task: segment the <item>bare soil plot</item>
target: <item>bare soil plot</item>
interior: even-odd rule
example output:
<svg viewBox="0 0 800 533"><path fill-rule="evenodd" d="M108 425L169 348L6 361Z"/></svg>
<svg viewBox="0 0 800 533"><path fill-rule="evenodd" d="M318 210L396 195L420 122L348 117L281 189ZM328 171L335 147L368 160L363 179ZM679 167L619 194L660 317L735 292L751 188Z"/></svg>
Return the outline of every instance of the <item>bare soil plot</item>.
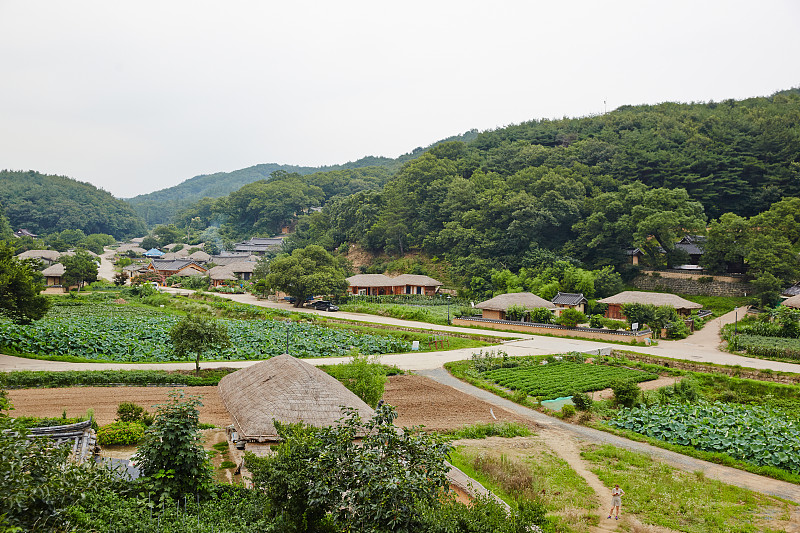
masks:
<svg viewBox="0 0 800 533"><path fill-rule="evenodd" d="M9 391L9 397L14 407L13 416L60 417L65 409L68 417L84 415L89 408L94 409L94 417L101 426L115 421L118 404L124 402L134 402L144 407L151 412L155 412L154 405L167 402L170 391L177 389L170 387L71 387L67 388L23 389ZM216 391L216 387L179 387L188 395L200 396L203 405L200 409L200 421L222 427L230 424L230 418Z"/></svg>
<svg viewBox="0 0 800 533"><path fill-rule="evenodd" d="M391 377L385 388L384 401L396 407L399 415L395 423L399 426L423 425L429 430L448 430L478 423L515 422L534 428L535 424L531 420L490 404L467 394L436 382L426 377L417 375L400 375Z"/></svg>

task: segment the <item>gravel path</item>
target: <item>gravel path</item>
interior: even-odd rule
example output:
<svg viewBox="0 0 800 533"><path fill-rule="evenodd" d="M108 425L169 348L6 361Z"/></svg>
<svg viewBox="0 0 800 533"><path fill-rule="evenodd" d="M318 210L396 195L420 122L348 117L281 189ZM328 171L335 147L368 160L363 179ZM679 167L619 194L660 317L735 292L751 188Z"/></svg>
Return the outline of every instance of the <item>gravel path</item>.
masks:
<svg viewBox="0 0 800 533"><path fill-rule="evenodd" d="M425 376L494 405L527 417L538 425L545 436L549 432L569 435L590 443L607 444L646 454L677 468L690 472L703 472L705 476L733 485L770 495L780 497L800 504L800 486L686 456L646 444L633 441L608 433L583 426L571 424L527 408L461 381L452 376L443 369L433 369L419 372Z"/></svg>

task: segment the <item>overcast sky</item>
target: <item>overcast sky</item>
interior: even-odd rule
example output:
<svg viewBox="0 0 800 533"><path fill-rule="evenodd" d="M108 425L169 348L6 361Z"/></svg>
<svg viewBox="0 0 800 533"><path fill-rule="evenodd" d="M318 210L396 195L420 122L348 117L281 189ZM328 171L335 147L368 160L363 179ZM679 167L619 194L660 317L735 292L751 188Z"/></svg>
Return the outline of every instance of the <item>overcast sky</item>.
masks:
<svg viewBox="0 0 800 533"><path fill-rule="evenodd" d="M627 104L703 101L768 95L800 84L800 4L797 0L722 1L502 1L436 0L307 2L162 0L137 2L0 0L0 168L60 174L95 184L123 198L172 186L196 175L244 168L261 162L315 166L342 163L368 155L393 157L471 128L485 130L532 119L584 116Z"/></svg>

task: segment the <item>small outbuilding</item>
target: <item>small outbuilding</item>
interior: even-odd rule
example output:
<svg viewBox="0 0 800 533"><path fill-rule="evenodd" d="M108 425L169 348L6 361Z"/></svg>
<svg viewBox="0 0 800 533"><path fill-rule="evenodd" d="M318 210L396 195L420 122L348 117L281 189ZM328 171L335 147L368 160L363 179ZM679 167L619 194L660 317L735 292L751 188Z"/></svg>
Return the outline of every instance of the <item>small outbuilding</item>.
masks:
<svg viewBox="0 0 800 533"><path fill-rule="evenodd" d="M475 307L482 310L482 317L486 319L502 320L506 320L506 314L509 308L513 306L520 306L527 309L544 308L555 311L557 307L554 303L546 300L530 292L522 292L518 293L510 293L499 295L489 300L479 303Z"/></svg>
<svg viewBox="0 0 800 533"><path fill-rule="evenodd" d="M625 319L622 309L623 304L651 304L657 306L667 306L674 307L679 314L684 315L690 315L692 310L698 310L702 308L702 305L689 301L674 294L636 291L625 291L612 296L597 301L609 305L605 317L615 319Z"/></svg>
<svg viewBox="0 0 800 533"><path fill-rule="evenodd" d="M566 293L558 292L556 296L551 301L557 307L556 314L560 315L561 311L565 309L575 309L586 314L586 308L588 301L582 293Z"/></svg>
<svg viewBox="0 0 800 533"><path fill-rule="evenodd" d="M64 265L60 263L55 263L42 271L43 277L44 275L46 287L62 286L62 278L67 270Z"/></svg>

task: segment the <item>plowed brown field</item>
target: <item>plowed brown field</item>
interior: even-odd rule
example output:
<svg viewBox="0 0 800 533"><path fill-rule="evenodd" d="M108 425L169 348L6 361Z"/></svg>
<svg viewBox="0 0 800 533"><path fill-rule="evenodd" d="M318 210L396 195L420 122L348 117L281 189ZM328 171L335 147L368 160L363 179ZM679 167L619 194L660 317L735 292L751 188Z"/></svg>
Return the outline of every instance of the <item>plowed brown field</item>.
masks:
<svg viewBox="0 0 800 533"><path fill-rule="evenodd" d="M489 404L452 388L418 375L392 376L386 386L384 398L387 403L396 406L399 416L396 422L398 426L424 425L429 430L446 430L480 422L513 421L531 426L532 422L503 409ZM165 402L172 387L73 387L64 388L10 390L9 395L15 409L12 414L19 416L59 417L65 409L69 417L84 415L89 408L93 409L98 424L103 425L114 421L119 402L134 402L154 413L154 405ZM200 421L222 427L231 423L229 416L217 392L216 387L184 387L185 394L201 397L203 405L200 409Z"/></svg>

